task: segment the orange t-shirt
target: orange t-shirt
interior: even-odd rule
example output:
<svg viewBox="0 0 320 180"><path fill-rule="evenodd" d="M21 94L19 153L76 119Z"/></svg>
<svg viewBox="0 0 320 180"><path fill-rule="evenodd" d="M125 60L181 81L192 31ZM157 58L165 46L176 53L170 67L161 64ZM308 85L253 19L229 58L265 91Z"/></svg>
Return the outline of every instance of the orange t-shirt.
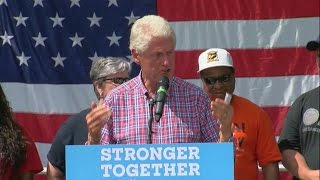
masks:
<svg viewBox="0 0 320 180"><path fill-rule="evenodd" d="M268 163L280 161L281 159L281 154L278 148L273 131L271 121L269 117L266 112L256 105L248 100L239 96L233 95L231 103L233 107L234 111L233 125L234 123L234 132L236 131L241 132L239 136L244 135L245 137L233 140L239 145L236 151L235 170L235 180L258 180L258 162L261 167L267 165Z"/></svg>

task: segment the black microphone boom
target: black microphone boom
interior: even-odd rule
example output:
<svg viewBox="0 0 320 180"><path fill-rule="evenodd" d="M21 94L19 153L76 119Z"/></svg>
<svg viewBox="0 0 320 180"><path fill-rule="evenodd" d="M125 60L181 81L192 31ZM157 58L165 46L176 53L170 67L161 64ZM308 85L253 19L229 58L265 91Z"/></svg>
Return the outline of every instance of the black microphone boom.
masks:
<svg viewBox="0 0 320 180"><path fill-rule="evenodd" d="M165 104L167 93L167 91L169 87L169 81L168 77L164 76L163 75L158 83L158 87L155 102L156 104L155 119L158 123L159 122L161 117L162 117L164 104Z"/></svg>

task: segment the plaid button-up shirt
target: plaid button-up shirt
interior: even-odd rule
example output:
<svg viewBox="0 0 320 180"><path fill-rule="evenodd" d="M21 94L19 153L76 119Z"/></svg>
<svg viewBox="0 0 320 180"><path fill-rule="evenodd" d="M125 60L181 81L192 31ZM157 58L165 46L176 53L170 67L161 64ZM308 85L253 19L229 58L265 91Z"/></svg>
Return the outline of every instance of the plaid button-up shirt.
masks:
<svg viewBox="0 0 320 180"><path fill-rule="evenodd" d="M157 144L178 143L213 142L219 142L219 127L218 122L211 114L209 98L200 88L179 78L173 77L168 84L170 84L166 101L163 111L163 115L159 122L154 121L152 127L153 134L152 137L152 142ZM102 130L101 144L145 144L148 140L148 121L150 117L149 101L146 89L142 82L141 74L128 82L118 87L108 94L105 100L105 104L111 108L112 112L111 118L107 120Z"/></svg>

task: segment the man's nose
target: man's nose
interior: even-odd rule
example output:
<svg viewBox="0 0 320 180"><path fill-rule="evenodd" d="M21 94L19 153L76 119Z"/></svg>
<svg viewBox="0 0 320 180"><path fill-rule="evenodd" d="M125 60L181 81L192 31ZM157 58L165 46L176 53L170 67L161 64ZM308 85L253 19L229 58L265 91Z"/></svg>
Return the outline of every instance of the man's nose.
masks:
<svg viewBox="0 0 320 180"><path fill-rule="evenodd" d="M223 86L223 82L222 84L221 82L217 80L218 81L214 82L213 86L212 84L213 88L219 89Z"/></svg>
<svg viewBox="0 0 320 180"><path fill-rule="evenodd" d="M164 66L168 66L172 60L171 56L166 54L164 54L162 59L163 65Z"/></svg>

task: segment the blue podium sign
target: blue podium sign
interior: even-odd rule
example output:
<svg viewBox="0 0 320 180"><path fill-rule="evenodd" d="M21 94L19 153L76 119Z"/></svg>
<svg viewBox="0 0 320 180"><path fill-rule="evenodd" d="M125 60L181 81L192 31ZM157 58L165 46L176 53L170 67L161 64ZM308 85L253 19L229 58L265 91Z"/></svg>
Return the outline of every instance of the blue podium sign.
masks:
<svg viewBox="0 0 320 180"><path fill-rule="evenodd" d="M145 180L152 179L181 179L186 180L190 179L195 180L219 179L228 180L232 180L234 176L233 167L234 167L233 143L193 143L191 144L154 144L132 145L68 145L66 148L66 178L69 180L88 180L111 179L120 179L136 180L141 179Z"/></svg>

